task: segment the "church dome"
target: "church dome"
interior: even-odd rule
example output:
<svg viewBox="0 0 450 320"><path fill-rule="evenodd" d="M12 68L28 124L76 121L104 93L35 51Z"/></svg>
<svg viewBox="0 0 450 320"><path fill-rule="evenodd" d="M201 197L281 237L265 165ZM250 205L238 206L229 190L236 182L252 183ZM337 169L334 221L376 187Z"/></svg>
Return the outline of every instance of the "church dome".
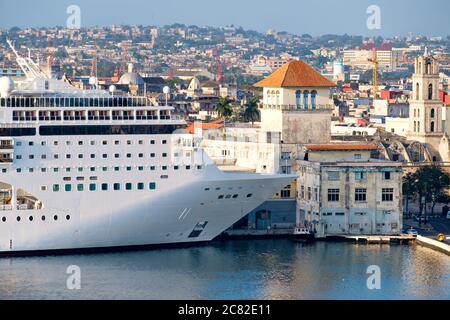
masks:
<svg viewBox="0 0 450 320"><path fill-rule="evenodd" d="M129 72L122 75L118 83L118 84L127 85L143 85L144 83L144 81L142 77L138 74L134 72Z"/></svg>
<svg viewBox="0 0 450 320"><path fill-rule="evenodd" d="M191 81L188 88L189 91L193 91L200 90L201 86L200 82L195 76Z"/></svg>

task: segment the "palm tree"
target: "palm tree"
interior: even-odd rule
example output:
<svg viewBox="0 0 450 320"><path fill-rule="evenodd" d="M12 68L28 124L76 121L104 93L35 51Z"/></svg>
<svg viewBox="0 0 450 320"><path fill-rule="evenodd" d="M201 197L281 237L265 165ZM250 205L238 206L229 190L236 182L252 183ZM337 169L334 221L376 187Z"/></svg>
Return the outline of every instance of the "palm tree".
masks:
<svg viewBox="0 0 450 320"><path fill-rule="evenodd" d="M233 109L230 100L224 97L220 97L218 102L215 108L215 110L218 114L218 116L224 119L224 123L229 117L231 117L233 113Z"/></svg>
<svg viewBox="0 0 450 320"><path fill-rule="evenodd" d="M244 113L244 117L247 121L251 121L252 123L252 128L256 120L257 122L260 118L260 111L258 107L259 101L257 98L252 98L247 102L246 107Z"/></svg>

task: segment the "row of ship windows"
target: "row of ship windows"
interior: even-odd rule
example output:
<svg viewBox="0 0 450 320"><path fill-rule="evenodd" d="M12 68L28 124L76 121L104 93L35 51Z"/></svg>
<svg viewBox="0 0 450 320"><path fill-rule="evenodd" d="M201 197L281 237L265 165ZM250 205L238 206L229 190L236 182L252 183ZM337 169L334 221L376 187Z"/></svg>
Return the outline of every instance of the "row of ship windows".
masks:
<svg viewBox="0 0 450 320"><path fill-rule="evenodd" d="M87 189L92 192L99 190L104 191L108 191L112 186L111 190L118 191L122 190L131 191L135 189L138 190L146 190L146 183L140 182L135 184L131 183L126 183L123 185L120 183L112 183L114 184L103 183L98 185L94 183L89 184ZM52 192L57 192L61 191L62 186L58 184L54 184L52 187ZM151 182L147 184L148 190L156 190L157 186L155 182ZM76 190L80 192L85 191L85 184L76 184ZM71 192L73 185L71 184L64 184L64 191ZM47 187L45 186L41 186L42 191L46 191Z"/></svg>
<svg viewBox="0 0 450 320"><path fill-rule="evenodd" d="M29 156L28 154L28 159L32 160L36 158L34 154L30 154ZM124 156L129 159L133 158L133 155L130 153L128 153ZM21 160L23 159L23 155L16 155L16 160ZM121 157L122 156L118 153L117 153L112 156L117 159ZM64 158L69 159L73 158L71 154L66 154ZM144 153L139 153L137 158L143 158L145 157ZM84 159L84 154L78 154L77 157L79 159ZM90 154L90 159L94 159L98 156L95 154ZM108 154L103 154L102 153L101 158L106 159L108 158ZM169 157L167 153L163 153L160 155L164 158L165 158ZM151 153L149 158L154 158L156 157L156 153ZM47 155L46 154L42 154L40 158L43 159L47 159ZM54 154L53 157L55 159L60 159L59 154ZM173 156L178 157L179 155L180 154L176 154Z"/></svg>
<svg viewBox="0 0 450 320"><path fill-rule="evenodd" d="M227 195L219 195L218 198L219 200L226 199L236 199L240 196L238 194L234 194L234 195L229 194ZM254 195L250 193L251 194L247 194L246 198L250 198ZM216 187L215 189L216 191L220 191L221 189L220 187ZM211 188L205 188L204 191L211 191ZM233 188L234 187L230 187L229 190L232 190ZM239 189L242 190L242 187L237 188Z"/></svg>
<svg viewBox="0 0 450 320"><path fill-rule="evenodd" d="M89 145L93 146L98 144L96 143L98 143L102 145L109 145L110 141L105 140L101 141L102 142L98 141L91 140L90 142L89 140ZM81 146L85 145L85 141L79 140L76 144L80 146ZM130 145L134 144L132 140L123 141L126 145ZM110 142L115 145L120 145L122 141L116 140L113 142ZM144 140L138 140L137 143L138 145L142 145L146 144ZM66 141L65 144L69 146L74 144L74 141ZM150 140L149 143L150 145L154 145L157 143L156 140ZM16 144L18 147L23 145L23 141L17 141ZM57 147L60 143L60 142L55 140L52 144ZM29 140L28 145L29 146L34 146L36 142L30 141ZM47 142L45 141L41 141L40 145L42 146L46 146ZM162 140L160 143L164 145L167 144L167 140Z"/></svg>
<svg viewBox="0 0 450 320"><path fill-rule="evenodd" d="M240 196L238 194L234 194L234 195L229 194L227 195L219 195L218 198L219 200L228 199L236 199ZM247 194L246 198L250 198L254 195L252 194Z"/></svg>
<svg viewBox="0 0 450 320"><path fill-rule="evenodd" d="M54 221L58 221L59 218L58 215L54 215L53 218ZM29 216L28 220L31 222L35 221L33 216ZM21 216L17 216L16 219L17 222L23 221L22 220ZM47 219L45 215L42 215L41 218L42 221L46 221L46 219ZM66 215L65 218L68 222L71 218L70 215ZM2 218L2 222L7 222L7 219L4 215Z"/></svg>
<svg viewBox="0 0 450 320"><path fill-rule="evenodd" d="M146 167L142 166L135 167L131 166L128 166L124 169L127 171L133 171L133 169L137 169L139 171L145 171L146 168L152 171L156 171L157 167L153 166ZM191 170L192 166L177 166L177 165L172 167L174 171L178 171L182 167L186 170ZM114 170L113 171L117 172L121 171L122 167L117 166L110 169ZM108 172L110 168L108 167L101 167L100 171L104 172ZM169 166L161 166L161 171L169 171ZM91 172L96 172L98 168L96 167L90 167L89 170ZM51 170L56 173L60 172L60 168L55 167ZM85 171L83 167L78 167L76 171L79 172L83 172ZM17 168L15 172L19 173L23 172L23 168ZM72 172L72 168L70 167L65 168L65 172ZM31 173L35 172L35 168L28 168L28 172ZM202 170L203 166L199 165L194 167L198 170ZM47 168L41 168L40 171L44 173L48 171ZM7 173L8 171L6 168L2 169L2 173Z"/></svg>

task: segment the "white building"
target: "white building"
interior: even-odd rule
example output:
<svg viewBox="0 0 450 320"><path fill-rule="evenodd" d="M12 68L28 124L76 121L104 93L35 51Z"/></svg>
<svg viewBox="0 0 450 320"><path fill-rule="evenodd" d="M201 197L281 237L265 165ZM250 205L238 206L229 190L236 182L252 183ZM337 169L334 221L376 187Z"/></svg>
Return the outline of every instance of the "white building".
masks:
<svg viewBox="0 0 450 320"><path fill-rule="evenodd" d="M342 123L337 121L333 121L332 124L331 129L331 133L333 137L350 136L372 136L376 133L378 129L375 126L371 125L367 126L357 125L359 124Z"/></svg>
<svg viewBox="0 0 450 320"><path fill-rule="evenodd" d="M323 76L317 71L302 61L292 60L265 79L254 85L263 88L263 106L261 110L261 130L268 132L279 132L281 136L281 171L287 173L296 171L295 159L302 158L301 146L310 143L328 143L331 139L331 114L334 109L334 105L330 95L330 89L336 85Z"/></svg>
<svg viewBox="0 0 450 320"><path fill-rule="evenodd" d="M343 59L344 65L349 66L352 68L364 70L369 70L373 68L373 64L372 60L374 56L374 50L365 50L358 49L354 50L343 50ZM375 50L376 57L379 63L379 70L388 72L395 71L397 67L403 60L403 55L401 51L385 50Z"/></svg>
<svg viewBox="0 0 450 320"><path fill-rule="evenodd" d="M381 99L373 100L374 111L370 113L379 116L409 118L409 105L407 101L401 102L397 102L397 101L393 103L388 100Z"/></svg>
<svg viewBox="0 0 450 320"><path fill-rule="evenodd" d="M245 127L227 127L226 129L216 126L216 129L209 129L203 132L202 145L205 151L216 164L224 171L243 171L263 173L277 173L279 170L280 138L278 133L270 133L264 132L257 128Z"/></svg>
<svg viewBox="0 0 450 320"><path fill-rule="evenodd" d="M386 117L385 120L385 128L386 132L392 133L403 137L406 137L409 130L409 118L391 117Z"/></svg>
<svg viewBox="0 0 450 320"><path fill-rule="evenodd" d="M305 147L306 156L304 161L299 161L300 173L297 182L297 225L305 226L316 232L316 237L321 237L341 235L393 235L400 234L402 229L402 171L401 164L389 161L376 160L371 158L371 153L377 150L377 146L366 144L328 144L324 145L310 145Z"/></svg>

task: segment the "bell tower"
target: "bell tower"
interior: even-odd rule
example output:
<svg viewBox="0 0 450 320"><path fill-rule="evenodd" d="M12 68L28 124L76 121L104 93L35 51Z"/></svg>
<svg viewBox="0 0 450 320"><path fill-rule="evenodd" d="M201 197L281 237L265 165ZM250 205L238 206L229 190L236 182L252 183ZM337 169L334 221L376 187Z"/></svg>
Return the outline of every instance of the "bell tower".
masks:
<svg viewBox="0 0 450 320"><path fill-rule="evenodd" d="M424 55L415 59L415 72L412 78L413 91L410 101L409 126L408 139L418 141L427 144L435 150L438 150L440 141L444 133L442 122L442 103L438 96L439 74L439 67L435 59L430 54L426 48Z"/></svg>

